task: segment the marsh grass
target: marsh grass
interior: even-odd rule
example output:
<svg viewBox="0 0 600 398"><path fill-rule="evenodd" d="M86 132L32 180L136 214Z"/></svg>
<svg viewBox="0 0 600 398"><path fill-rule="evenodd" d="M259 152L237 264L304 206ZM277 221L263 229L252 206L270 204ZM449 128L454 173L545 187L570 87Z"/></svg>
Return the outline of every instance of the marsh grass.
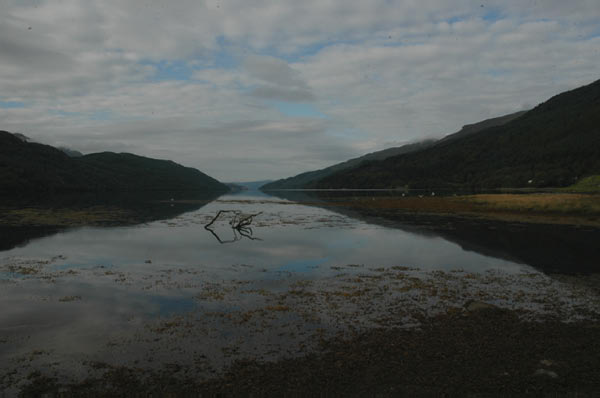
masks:
<svg viewBox="0 0 600 398"><path fill-rule="evenodd" d="M600 215L600 197L594 195L576 194L528 194L524 195L504 194L489 194L487 195L475 195L462 197L453 200L463 201L467 203L476 205L484 210L496 210L522 212L532 212L570 214Z"/></svg>
<svg viewBox="0 0 600 398"><path fill-rule="evenodd" d="M0 224L10 226L63 226L108 225L118 224L130 219L132 215L127 211L116 207L94 206L88 208L80 209L58 208L33 207L13 209L15 208L4 208L0 209Z"/></svg>
<svg viewBox="0 0 600 398"><path fill-rule="evenodd" d="M424 213L453 216L471 216L482 218L501 219L507 221L515 221L583 225L600 225L600 195L576 193L532 193L530 194L483 194L440 197L392 197L354 199L350 205L351 207L364 208L379 211L396 211L414 213Z"/></svg>

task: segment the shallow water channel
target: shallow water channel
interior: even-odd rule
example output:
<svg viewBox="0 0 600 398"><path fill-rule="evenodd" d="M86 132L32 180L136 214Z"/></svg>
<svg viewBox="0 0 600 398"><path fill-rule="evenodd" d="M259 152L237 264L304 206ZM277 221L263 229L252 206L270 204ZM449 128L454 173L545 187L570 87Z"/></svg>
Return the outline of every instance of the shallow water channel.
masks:
<svg viewBox="0 0 600 398"><path fill-rule="evenodd" d="M30 241L21 246L0 252L0 390L15 391L34 369L63 381L79 381L110 366L163 369L184 375L196 374L208 378L236 360L246 358L270 360L310 352L322 338L355 333L371 327L415 327L423 317L461 308L467 300L477 299L520 311L524 318L556 317L567 320L599 316L600 302L596 294L584 286L567 284L525 263L468 249L438 234L377 224L351 217L326 206L309 206L262 194L245 193L226 196L172 218L132 226L70 229ZM231 212L214 222L211 232L203 228L221 210L237 210L245 214L257 214L244 237L230 226Z"/></svg>

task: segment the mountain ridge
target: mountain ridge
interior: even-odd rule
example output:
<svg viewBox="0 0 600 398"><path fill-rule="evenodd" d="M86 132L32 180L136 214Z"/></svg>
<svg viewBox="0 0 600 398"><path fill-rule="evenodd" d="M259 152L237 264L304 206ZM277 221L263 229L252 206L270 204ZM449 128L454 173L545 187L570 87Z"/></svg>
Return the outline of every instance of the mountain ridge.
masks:
<svg viewBox="0 0 600 398"><path fill-rule="evenodd" d="M338 172L320 180L316 187L332 189L337 188L458 188L479 189L509 187L561 187L570 185L579 179L588 175L600 174L600 79L590 84L556 95L503 125L490 127L478 133L439 143L422 151L391 157L384 160L365 163L355 169Z"/></svg>
<svg viewBox="0 0 600 398"><path fill-rule="evenodd" d="M398 147L394 147L374 152L333 165L323 169L301 173L295 176L274 181L261 187L264 190L291 189L299 189L316 188L320 180L339 172L357 167L364 162L380 160L384 160L390 157L416 152L457 139L477 133L487 128L504 124L514 119L523 115L526 111L520 111L513 113L488 119L478 122L465 125L457 132L447 135L440 139L428 139L408 144Z"/></svg>
<svg viewBox="0 0 600 398"><path fill-rule="evenodd" d="M5 196L21 195L30 193L51 192L61 193L65 192L148 191L199 190L217 192L227 192L228 188L215 179L193 168L183 166L169 160L154 159L133 154L106 152L85 155L78 157L70 157L58 148L38 143L26 142L6 131L0 131L0 195Z"/></svg>
<svg viewBox="0 0 600 398"><path fill-rule="evenodd" d="M357 166L364 161L382 159L399 154L418 150L434 144L436 140L424 140L414 143L408 144L398 147L389 148L379 151L374 152L355 158L318 170L301 173L295 176L278 180L262 186L259 188L265 190L286 189L296 189L311 188L316 184L318 180L340 171Z"/></svg>

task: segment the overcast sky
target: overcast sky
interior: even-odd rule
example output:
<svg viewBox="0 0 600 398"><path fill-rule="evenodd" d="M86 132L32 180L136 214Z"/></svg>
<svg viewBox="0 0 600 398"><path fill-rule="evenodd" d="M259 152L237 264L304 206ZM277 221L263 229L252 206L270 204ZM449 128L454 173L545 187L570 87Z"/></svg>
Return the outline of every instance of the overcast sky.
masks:
<svg viewBox="0 0 600 398"><path fill-rule="evenodd" d="M23 133L42 143L67 146L85 153L109 150L169 159L196 168L223 181L244 181L279 178L330 165L372 151L457 131L462 125L531 107L559 93L600 79L600 6L597 0L503 0L499 1L441 0L304 0L282 1L224 0L120 0L96 2L85 0L0 0L0 129Z"/></svg>

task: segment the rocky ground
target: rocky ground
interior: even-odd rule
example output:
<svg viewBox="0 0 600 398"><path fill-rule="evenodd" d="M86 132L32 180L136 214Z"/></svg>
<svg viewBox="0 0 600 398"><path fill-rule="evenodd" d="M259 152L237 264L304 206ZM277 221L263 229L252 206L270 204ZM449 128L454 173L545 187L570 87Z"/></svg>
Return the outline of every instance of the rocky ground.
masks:
<svg viewBox="0 0 600 398"><path fill-rule="evenodd" d="M333 276L317 280L292 279L269 288L255 281L235 280L216 284L204 281L204 275L178 270L159 272L148 275L106 273L104 269L74 272L45 270L56 258L44 263L8 263L3 269L54 284L70 278L103 278L131 289L153 290L192 289L199 306L189 313L136 321L139 326L122 337L110 338L101 357L78 362L79 376L64 376L69 355L63 357L51 348L38 349L15 359L15 367L2 377L3 384L22 396L143 396L251 395L508 396L594 396L600 389L600 300L595 289L574 276L558 280L539 273L469 272L424 271L405 267L373 268L352 264L335 268ZM56 305L66 309L86 304L87 296L60 296ZM8 336L2 343L11 344L15 336Z"/></svg>
<svg viewBox="0 0 600 398"><path fill-rule="evenodd" d="M237 363L224 377L200 385L198 390L213 393L291 395L396 396L516 396L522 395L573 396L595 396L600 390L600 323L592 323L522 322L513 312L486 308L447 314L427 320L418 330L375 329L348 340L331 340L323 343L323 351L303 358L263 364L248 362Z"/></svg>
<svg viewBox="0 0 600 398"><path fill-rule="evenodd" d="M58 385L51 379L38 374L31 375L29 384L22 391L22 396L38 396L42 394L55 394L61 396L225 396L324 396L444 396L448 397L553 396L594 397L600 390L600 322L563 323L554 321L540 322L524 322L513 312L471 302L464 311L456 311L426 320L419 329L373 329L348 339L331 339L323 341L319 350L305 356L272 362L238 361L221 376L208 380L174 378L168 371L141 374L135 369L120 367L106 367L103 376L72 385Z"/></svg>

